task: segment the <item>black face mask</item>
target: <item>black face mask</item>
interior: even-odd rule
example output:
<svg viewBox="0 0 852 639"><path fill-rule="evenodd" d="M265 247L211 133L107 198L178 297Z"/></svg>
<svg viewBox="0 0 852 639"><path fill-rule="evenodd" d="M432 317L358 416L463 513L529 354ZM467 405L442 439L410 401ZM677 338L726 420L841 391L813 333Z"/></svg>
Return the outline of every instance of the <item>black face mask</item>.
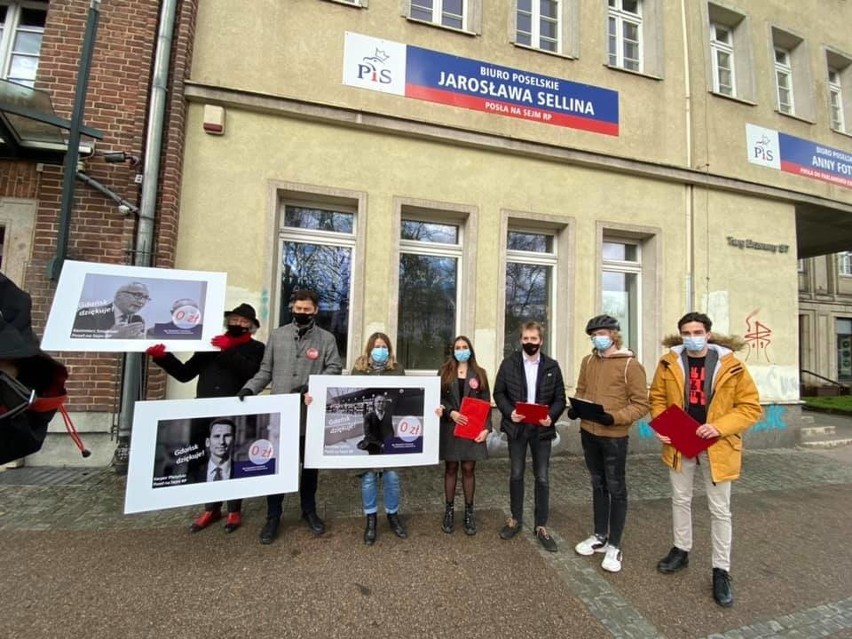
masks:
<svg viewBox="0 0 852 639"><path fill-rule="evenodd" d="M310 324L314 318L314 314L302 313L292 313L292 318L296 325L304 327Z"/></svg>
<svg viewBox="0 0 852 639"><path fill-rule="evenodd" d="M523 351L529 356L533 356L539 351L541 344L527 343L522 344Z"/></svg>
<svg viewBox="0 0 852 639"><path fill-rule="evenodd" d="M228 325L227 327L226 334L231 337L239 337L244 335L250 331L247 327L236 325Z"/></svg>

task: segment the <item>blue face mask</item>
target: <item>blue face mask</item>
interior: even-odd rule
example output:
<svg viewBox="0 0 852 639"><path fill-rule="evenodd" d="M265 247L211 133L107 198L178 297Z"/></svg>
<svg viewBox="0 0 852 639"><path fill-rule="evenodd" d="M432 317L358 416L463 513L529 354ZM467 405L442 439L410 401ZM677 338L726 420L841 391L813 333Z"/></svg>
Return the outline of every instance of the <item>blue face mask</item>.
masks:
<svg viewBox="0 0 852 639"><path fill-rule="evenodd" d="M592 337L592 341L596 349L600 351L605 351L610 348L613 344L613 340L607 336L603 336L597 335Z"/></svg>
<svg viewBox="0 0 852 639"><path fill-rule="evenodd" d="M694 337L682 337L683 344L688 352L699 352L703 351L707 343L707 338L704 336L696 336Z"/></svg>
<svg viewBox="0 0 852 639"><path fill-rule="evenodd" d="M382 364L387 362L389 357L389 350L385 347L374 347L371 351L371 359L378 364Z"/></svg>
<svg viewBox="0 0 852 639"><path fill-rule="evenodd" d="M470 358L472 352L468 349L454 350L454 355L455 359L459 362L467 362Z"/></svg>

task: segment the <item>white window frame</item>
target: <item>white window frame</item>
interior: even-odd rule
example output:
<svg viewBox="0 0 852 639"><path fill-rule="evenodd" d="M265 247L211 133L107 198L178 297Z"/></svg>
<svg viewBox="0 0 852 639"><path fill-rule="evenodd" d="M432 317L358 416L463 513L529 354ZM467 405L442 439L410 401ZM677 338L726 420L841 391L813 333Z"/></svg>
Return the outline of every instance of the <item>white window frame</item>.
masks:
<svg viewBox="0 0 852 639"><path fill-rule="evenodd" d="M640 73L644 73L644 22L643 18L644 0L637 0L637 13L623 10L623 0L608 0L607 31L608 61L610 66ZM624 32L625 23L637 27L637 42L636 42L638 58L635 62L638 68L629 67L624 55L625 36ZM610 50L613 40L615 41L615 56ZM615 26L614 34L610 27Z"/></svg>
<svg viewBox="0 0 852 639"><path fill-rule="evenodd" d="M540 8L542 3L538 0L530 0L530 11L525 11L521 9L519 0L515 4L516 25L515 42L520 45L551 53L562 54L564 49L564 41L563 30L565 17L563 13L564 9L563 5L568 0L544 0L555 4L555 20L542 15ZM552 39L541 34L541 25L543 21L555 23L556 40ZM527 33L520 30L520 17L523 13L530 16L531 32ZM521 33L529 36L530 43L520 43ZM553 49L542 46L543 39L555 44Z"/></svg>
<svg viewBox="0 0 852 639"><path fill-rule="evenodd" d="M45 21L48 8L48 4L44 2L8 0L1 0L0 5L7 7L6 19L0 32L0 78L10 80L30 87L34 86L35 80L18 79L9 77L13 57L19 56L32 58L36 58L36 71L38 67L41 51L37 54L15 52L12 47L17 34L21 32L38 33L43 36L44 28L23 27L19 26L22 9L33 9L45 11Z"/></svg>
<svg viewBox="0 0 852 639"><path fill-rule="evenodd" d="M793 80L793 71L790 51L775 45L774 50L774 68L775 74L777 107L780 112L789 115L795 115L795 100ZM789 99L785 100L783 95L786 90Z"/></svg>
<svg viewBox="0 0 852 639"><path fill-rule="evenodd" d="M636 275L635 288L636 293L635 320L635 334L631 336L622 331L622 337L625 343L633 352L640 362L642 358L643 326L643 309L644 303L643 296L643 240L625 237L609 232L605 232L602 237L601 246L601 257L600 264L601 280L600 295L602 312L606 312L602 302L604 293L603 282L603 273L607 272ZM611 243L629 245L635 247L636 253L636 260L618 260L608 259L603 256L603 245L607 243ZM631 337L635 338L635 343L631 343Z"/></svg>
<svg viewBox="0 0 852 639"><path fill-rule="evenodd" d="M750 21L748 16L727 4L723 5L708 1L703 5L705 24L707 31L707 50L706 73L708 90L717 96L751 104L755 103L757 93L754 69L754 57L752 47ZM718 78L718 62L715 50L723 51L731 56L732 76L732 94L720 90ZM730 35L730 42L716 41L715 29L719 27L725 29Z"/></svg>
<svg viewBox="0 0 852 639"><path fill-rule="evenodd" d="M827 82L829 101L829 115L830 127L835 131L846 132L843 93L841 78L841 72L834 68L829 67L827 71Z"/></svg>
<svg viewBox="0 0 852 639"><path fill-rule="evenodd" d="M559 320L557 298L559 275L559 239L557 230L518 225L510 221L504 239L506 247L506 255L503 271L504 281L503 286L504 294L506 287L506 265L512 263L544 266L550 268L550 288L548 295L550 302L550 316L546 324L545 339L543 348L546 353L553 354L555 350L557 332L556 327ZM552 249L547 253L509 249L508 244L509 233L526 233L550 237ZM505 297L500 313L505 317L505 309L508 301ZM516 327L504 327L503 336L509 331L518 329ZM505 352L506 345L504 340L503 348Z"/></svg>
<svg viewBox="0 0 852 639"><path fill-rule="evenodd" d="M840 276L847 277L852 277L852 251L845 252L838 253L838 272Z"/></svg>
<svg viewBox="0 0 852 639"><path fill-rule="evenodd" d="M710 23L710 41L713 82L713 91L727 96L736 97L736 58L733 43L733 28L717 23ZM724 85L721 76L722 67L719 58L724 55L728 55L729 68L725 69L730 73L730 85ZM720 31L728 35L726 41L716 38Z"/></svg>
<svg viewBox="0 0 852 639"><path fill-rule="evenodd" d="M407 16L412 20L423 22L450 29L465 31L470 31L470 7L472 0L461 0L462 4L461 27L444 23L445 10L443 9L445 0L431 0L432 4L431 9L425 6L419 5L420 0L406 0L408 7ZM424 12L431 11L431 17L427 18L413 15L415 7ZM445 14L455 16L455 14Z"/></svg>

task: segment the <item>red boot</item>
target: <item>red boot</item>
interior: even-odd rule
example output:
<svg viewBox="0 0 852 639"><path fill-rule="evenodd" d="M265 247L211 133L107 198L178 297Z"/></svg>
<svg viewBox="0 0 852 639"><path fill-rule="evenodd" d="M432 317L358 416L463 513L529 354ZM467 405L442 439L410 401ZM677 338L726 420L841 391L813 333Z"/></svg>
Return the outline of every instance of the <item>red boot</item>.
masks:
<svg viewBox="0 0 852 639"><path fill-rule="evenodd" d="M226 533L230 533L234 531L240 527L241 523L241 514L238 510L238 512L234 512L228 513L226 523L224 529Z"/></svg>
<svg viewBox="0 0 852 639"><path fill-rule="evenodd" d="M221 509L210 511L204 511L192 524L189 531L193 533L203 530L215 522L221 519L222 516Z"/></svg>

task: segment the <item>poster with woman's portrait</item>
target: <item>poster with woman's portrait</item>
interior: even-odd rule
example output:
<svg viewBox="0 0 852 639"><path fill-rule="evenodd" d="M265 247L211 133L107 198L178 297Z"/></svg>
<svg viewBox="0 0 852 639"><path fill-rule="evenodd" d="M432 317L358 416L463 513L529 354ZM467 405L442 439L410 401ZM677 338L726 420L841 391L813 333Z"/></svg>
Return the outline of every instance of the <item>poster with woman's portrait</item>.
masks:
<svg viewBox="0 0 852 639"><path fill-rule="evenodd" d="M222 330L227 274L69 261L64 263L42 341L42 347L48 350L66 350L108 352L143 352L152 344L163 343L169 350L184 351L215 350L209 341Z"/></svg>
<svg viewBox="0 0 852 639"><path fill-rule="evenodd" d="M241 403L236 397L137 402L134 413L125 504L125 514L202 503L297 491L298 485L299 394L250 397Z"/></svg>
<svg viewBox="0 0 852 639"><path fill-rule="evenodd" d="M308 409L304 466L311 468L384 468L434 464L438 462L439 420L434 410L440 403L439 379L434 377L377 376L311 376L308 386L312 401Z"/></svg>

